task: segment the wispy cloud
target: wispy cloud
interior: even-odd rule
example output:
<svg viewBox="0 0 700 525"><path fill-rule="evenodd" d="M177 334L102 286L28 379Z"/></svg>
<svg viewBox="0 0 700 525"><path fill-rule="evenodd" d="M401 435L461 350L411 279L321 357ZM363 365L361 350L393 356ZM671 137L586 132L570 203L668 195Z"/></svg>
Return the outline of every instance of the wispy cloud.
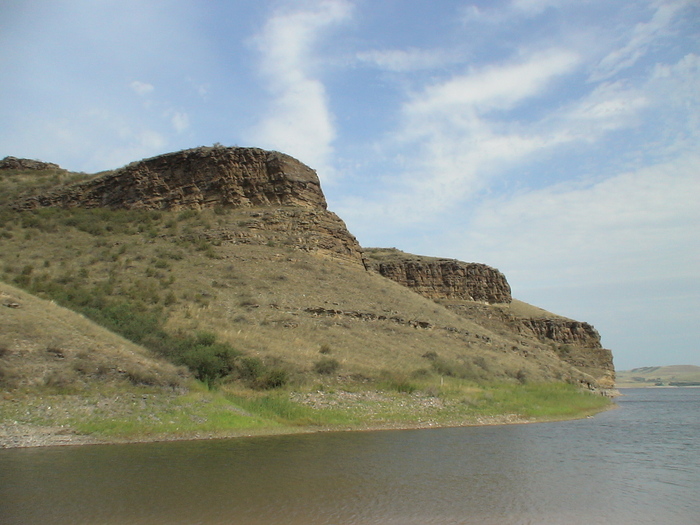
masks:
<svg viewBox="0 0 700 525"><path fill-rule="evenodd" d="M188 129L190 125L190 122L188 114L183 112L177 111L170 111L170 121L174 129L177 133L181 133Z"/></svg>
<svg viewBox="0 0 700 525"><path fill-rule="evenodd" d="M510 3L513 10L528 14L529 15L536 15L551 7L559 7L563 4L567 3L568 0L514 0ZM577 0L580 2L583 0Z"/></svg>
<svg viewBox="0 0 700 525"><path fill-rule="evenodd" d="M416 48L411 48L407 49L396 49L364 51L357 54L357 58L360 62L371 65L384 70L403 73L407 72L425 70L437 68L449 64L457 62L460 58L453 53L441 49L433 50L427 50Z"/></svg>
<svg viewBox="0 0 700 525"><path fill-rule="evenodd" d="M509 109L524 99L536 95L555 77L571 71L578 61L577 56L570 52L562 50L553 50L515 61L511 64L493 66L468 73L428 87L425 91L417 95L406 107L405 112L412 115L449 115L467 115L474 111L481 113L492 110Z"/></svg>
<svg viewBox="0 0 700 525"><path fill-rule="evenodd" d="M562 285L575 276L578 286L655 279L664 276L678 278L697 277L700 257L700 209L688 195L700 195L700 179L697 175L700 159L697 154L688 154L672 161L622 173L598 182L561 184L508 197L503 197L484 201L474 214L468 234L452 240L461 244L460 252L475 254L505 266L516 279L533 283L546 280L549 286Z"/></svg>
<svg viewBox="0 0 700 525"><path fill-rule="evenodd" d="M590 76L590 81L600 81L613 77L621 71L633 66L638 60L646 54L654 41L662 37L672 23L685 8L691 4L691 0L670 1L656 2L654 14L648 22L638 24L627 34L623 36L625 42L619 47L611 51L599 61Z"/></svg>
<svg viewBox="0 0 700 525"><path fill-rule="evenodd" d="M404 181L401 200L407 203L413 201L411 208L422 210L417 214L399 213L397 217L413 217L416 221L441 211L477 192L487 184L496 166L503 167L539 149L564 139L556 134L543 135L529 131L524 133L515 126L505 126L499 117L490 118L491 114L514 109L528 99L542 93L553 80L572 71L578 63L577 56L565 51L553 51L511 63L475 70L428 87L415 95L404 105L402 127L395 137L402 147L414 143L415 158L411 159L412 171Z"/></svg>
<svg viewBox="0 0 700 525"><path fill-rule="evenodd" d="M324 84L316 75L314 47L323 32L333 25L349 19L352 9L351 4L344 0L323 0L316 2L304 2L304 8L285 7L274 12L254 42L261 55L260 71L272 100L265 116L252 132L252 140L261 146L275 148L295 156L318 170L323 175L329 176L331 170L332 143L336 134Z"/></svg>
<svg viewBox="0 0 700 525"><path fill-rule="evenodd" d="M137 95L144 96L149 94L154 91L154 86L151 84L137 80L135 80L130 83L130 87Z"/></svg>
<svg viewBox="0 0 700 525"><path fill-rule="evenodd" d="M640 111L649 105L650 101L642 89L629 86L622 82L602 83L587 95L575 101L570 108L564 111L560 116L567 120L572 136L585 140L593 140L598 138L606 132L629 126L638 121Z"/></svg>

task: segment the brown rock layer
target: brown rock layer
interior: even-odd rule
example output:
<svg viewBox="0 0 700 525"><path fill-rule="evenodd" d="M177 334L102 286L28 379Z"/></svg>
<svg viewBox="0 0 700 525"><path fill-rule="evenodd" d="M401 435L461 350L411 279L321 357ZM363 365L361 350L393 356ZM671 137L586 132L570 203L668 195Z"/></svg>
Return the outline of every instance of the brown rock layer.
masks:
<svg viewBox="0 0 700 525"><path fill-rule="evenodd" d="M258 207L239 211L236 220L219 228L210 230L207 235L209 237L238 244L249 244L283 246L292 246L297 249L350 261L359 265L363 263L362 250L357 240L348 230L344 222L335 214L327 210L303 208L299 207L267 208Z"/></svg>
<svg viewBox="0 0 700 525"><path fill-rule="evenodd" d="M390 279L403 285L430 299L463 299L490 303L508 303L512 300L510 287L504 275L496 269L483 264L462 262L450 259L437 259L412 256L408 254L398 255L394 252L387 257L379 250L367 250L369 257L366 261L367 267Z"/></svg>
<svg viewBox="0 0 700 525"><path fill-rule="evenodd" d="M59 165L53 163L49 163L36 160L8 156L1 160L0 161L0 170L59 170L61 169Z"/></svg>
<svg viewBox="0 0 700 525"><path fill-rule="evenodd" d="M577 345L589 348L602 348L599 335L593 326L585 322L581 322L563 318L530 318L528 319L518 319L519 323L524 330L531 332L539 339L545 341L552 341L561 344Z"/></svg>
<svg viewBox="0 0 700 525"><path fill-rule="evenodd" d="M229 148L216 146L198 148L167 154L136 162L101 177L47 194L33 197L19 204L18 208L27 209L42 207L95 207L157 209L197 209L219 206L297 206L326 209L326 202L315 171L288 155L256 148Z"/></svg>
<svg viewBox="0 0 700 525"><path fill-rule="evenodd" d="M562 360L594 377L601 388L614 388L615 374L612 352L602 347L600 336L596 329L590 324L564 318L515 318L519 331L534 334L540 341L552 343L552 347Z"/></svg>

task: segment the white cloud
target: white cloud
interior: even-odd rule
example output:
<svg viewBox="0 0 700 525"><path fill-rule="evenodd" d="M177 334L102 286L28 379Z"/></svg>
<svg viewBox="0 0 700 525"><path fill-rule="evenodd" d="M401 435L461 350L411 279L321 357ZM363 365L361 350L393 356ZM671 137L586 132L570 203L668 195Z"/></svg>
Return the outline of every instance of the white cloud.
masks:
<svg viewBox="0 0 700 525"><path fill-rule="evenodd" d="M155 88L152 84L147 83L136 80L130 83L131 88L137 95L142 96L148 95L153 92Z"/></svg>
<svg viewBox="0 0 700 525"><path fill-rule="evenodd" d="M493 66L456 77L446 82L430 86L406 106L406 113L414 115L445 115L449 114L456 115L477 111L481 113L492 110L509 109L524 99L539 94L555 78L572 71L579 61L577 55L566 50L553 50L522 59L513 64Z"/></svg>
<svg viewBox="0 0 700 525"><path fill-rule="evenodd" d="M188 129L190 125L189 118L187 113L175 111L170 118L172 125L176 132L181 133Z"/></svg>
<svg viewBox="0 0 700 525"><path fill-rule="evenodd" d="M493 111L513 109L532 97L542 94L553 80L572 71L578 63L577 57L569 52L557 50L525 58L519 62L476 70L441 83L432 85L416 95L404 105L402 127L394 137L398 146L409 149L411 156L407 161L410 171L404 173L398 190L392 190L395 195L388 197L394 220L420 222L431 216L441 213L452 206L467 199L488 185L490 178L500 170L534 152L571 139L567 134L557 131L542 133L534 128L522 130L515 126L505 126L498 119L488 120Z"/></svg>
<svg viewBox="0 0 700 525"><path fill-rule="evenodd" d="M565 120L571 130L573 136L586 140L597 139L604 133L612 130L630 126L638 120L640 112L650 104L649 98L642 89L631 87L622 82L615 82L611 83L602 83L586 96L579 99L559 116Z"/></svg>
<svg viewBox="0 0 700 525"><path fill-rule="evenodd" d="M685 8L691 4L691 0L669 1L657 2L657 8L649 22L639 23L625 36L626 42L620 47L613 50L600 60L590 76L590 81L598 81L607 79L632 66L647 53L652 43L663 36L669 27L681 12Z"/></svg>
<svg viewBox="0 0 700 525"><path fill-rule="evenodd" d="M144 122L136 123L130 118L105 108L92 108L72 115L68 118L53 118L28 131L32 134L44 136L45 140L35 149L35 156L44 160L57 162L67 169L76 169L91 172L117 168L132 161L162 153L168 144L165 135Z"/></svg>
<svg viewBox="0 0 700 525"><path fill-rule="evenodd" d="M352 6L344 0L324 0L304 4L310 6L305 9L282 9L273 14L254 41L263 58L259 68L273 98L266 116L252 132L254 142L266 147L271 147L292 155L319 171L322 176L328 176L331 170L332 143L336 135L332 115L328 107L327 93L323 84L315 75L313 47L323 30L349 18Z"/></svg>
<svg viewBox="0 0 700 525"><path fill-rule="evenodd" d="M578 4L591 0L557 0L512 0L506 5L494 2L490 5L482 2L482 6L471 4L464 6L461 10L461 19L464 24L472 26L482 26L486 24L493 26L506 25L515 20L520 20L524 18L532 19L544 12L550 8L564 8L573 3Z"/></svg>
<svg viewBox="0 0 700 525"><path fill-rule="evenodd" d="M437 68L456 61L458 57L443 50L426 50L415 48L410 48L405 50L400 49L394 50L375 50L363 52L357 54L357 59L361 62L369 64L385 70L396 72L403 72L416 71Z"/></svg>
<svg viewBox="0 0 700 525"><path fill-rule="evenodd" d="M562 285L574 277L579 285L627 282L672 277L677 278L700 277L700 208L696 205L700 197L700 155L690 153L675 160L619 174L602 181L590 184L562 184L503 198L485 201L478 207L470 226L471 233L462 240L464 252L479 252L481 256L517 270L513 274L531 282L546 279L550 286Z"/></svg>
<svg viewBox="0 0 700 525"><path fill-rule="evenodd" d="M514 10L523 12L530 15L535 15L540 13L550 7L558 7L568 1L566 0L513 0L511 6Z"/></svg>

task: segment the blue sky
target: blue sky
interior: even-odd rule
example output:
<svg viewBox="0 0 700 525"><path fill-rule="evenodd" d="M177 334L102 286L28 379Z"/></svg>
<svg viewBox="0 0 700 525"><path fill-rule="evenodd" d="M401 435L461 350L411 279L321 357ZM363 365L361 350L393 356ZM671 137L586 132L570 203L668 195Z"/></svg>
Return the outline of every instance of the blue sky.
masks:
<svg viewBox="0 0 700 525"><path fill-rule="evenodd" d="M213 0L1 0L0 13L0 158L9 155L46 160L76 171L96 172L166 152L216 143L274 149L291 154L318 171L331 210L341 215L363 246L391 246L413 253L486 263L506 273L516 298L596 326L620 370L641 366L700 363L700 3L692 0L527 0L494 1L364 0L231 1Z"/></svg>

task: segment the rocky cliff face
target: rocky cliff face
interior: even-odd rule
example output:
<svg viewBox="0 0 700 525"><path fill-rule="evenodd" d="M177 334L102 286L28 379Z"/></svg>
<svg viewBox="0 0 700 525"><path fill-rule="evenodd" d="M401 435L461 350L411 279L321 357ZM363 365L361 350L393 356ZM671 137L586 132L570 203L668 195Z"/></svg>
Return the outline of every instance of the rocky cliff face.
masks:
<svg viewBox="0 0 700 525"><path fill-rule="evenodd" d="M277 246L292 246L297 249L348 261L360 265L363 261L362 250L356 238L350 233L342 220L335 214L329 211L296 207L271 207L265 208L258 207L250 209L238 209L234 220L222 227L210 229L207 236L213 239L239 244Z"/></svg>
<svg viewBox="0 0 700 525"><path fill-rule="evenodd" d="M496 269L483 264L469 263L448 259L437 259L415 256L394 250L367 249L366 266L382 275L407 287L426 297L433 299L463 299L491 303L508 303L512 300L510 287L504 275Z"/></svg>
<svg viewBox="0 0 700 525"><path fill-rule="evenodd" d="M60 166L56 164L30 159L11 157L13 156L8 156L1 160L0 161L0 170L61 170Z"/></svg>
<svg viewBox="0 0 700 525"><path fill-rule="evenodd" d="M600 336L596 329L591 325L587 323L564 318L514 318L516 325L521 333L531 333L541 341L550 343L561 359L580 370L592 375L602 388L613 388L615 383L615 373L612 352L602 347Z"/></svg>
<svg viewBox="0 0 700 525"><path fill-rule="evenodd" d="M91 180L28 198L16 204L16 208L25 210L43 207L137 209L174 210L216 208L238 208L242 216L226 228L209 231L207 236L242 243L292 245L300 249L340 258L362 265L362 249L340 218L326 209L327 205L316 172L296 159L282 153L254 148L231 148L214 146L198 148L171 153L136 162Z"/></svg>
<svg viewBox="0 0 700 525"><path fill-rule="evenodd" d="M365 266L370 269L409 288L426 297L433 299L454 312L501 335L516 334L522 338L521 344L535 340L550 352L554 352L558 358L586 374L590 379L590 385L609 390L614 387L614 369L611 351L602 347L599 334L590 324L554 315L537 308L535 315L521 311L523 303L518 302L518 308L513 308L510 287L504 275L494 268L481 264L411 255L395 249L373 249L365 249Z"/></svg>
<svg viewBox="0 0 700 525"><path fill-rule="evenodd" d="M44 207L95 207L157 209L170 210L203 208L221 206L295 206L326 209L326 203L316 172L290 156L277 152L250 148L202 147L163 155L136 162L101 177L47 194L33 197L18 204L21 209Z"/></svg>
<svg viewBox="0 0 700 525"><path fill-rule="evenodd" d="M553 341L562 345L576 345L591 348L602 348L599 335L593 326L585 322L581 322L563 318L528 318L526 319L518 319L518 323L521 330L530 332L539 339L545 341Z"/></svg>
<svg viewBox="0 0 700 525"><path fill-rule="evenodd" d="M524 310L512 299L510 286L502 272L488 265L412 255L395 249L362 249L340 218L328 210L316 173L304 164L284 154L255 148L202 147L159 156L137 162L95 178L17 202L15 208L23 211L42 207L177 210L188 209L225 208L225 220L218 220L215 227L208 226L196 235L225 243L288 247L349 261L392 280L444 306L513 344L503 346L503 350L527 357L537 352L556 362L555 356L579 370L594 383L608 389L613 387L614 375L611 352L602 347L598 333L591 325L557 316L541 310L537 314ZM8 169L31 170L56 170L58 165L23 159L5 158L0 165Z"/></svg>

